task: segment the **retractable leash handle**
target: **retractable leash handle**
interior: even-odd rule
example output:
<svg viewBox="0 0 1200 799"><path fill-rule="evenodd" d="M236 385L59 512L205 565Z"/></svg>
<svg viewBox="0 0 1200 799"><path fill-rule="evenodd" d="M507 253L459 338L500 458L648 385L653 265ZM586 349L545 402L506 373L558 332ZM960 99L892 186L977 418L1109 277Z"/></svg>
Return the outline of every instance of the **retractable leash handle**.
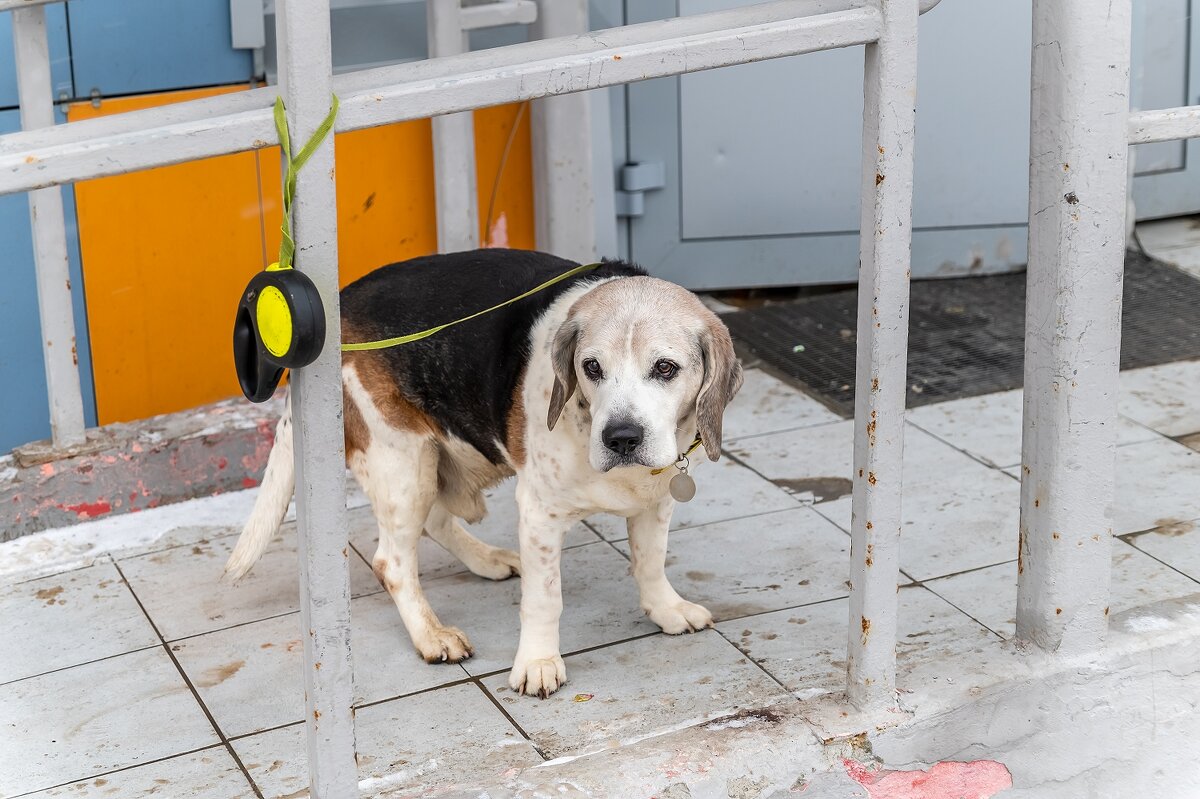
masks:
<svg viewBox="0 0 1200 799"><path fill-rule="evenodd" d="M253 402L264 402L272 396L282 378L284 370L304 367L312 363L322 351L326 333L324 308L317 288L305 274L292 268L295 245L291 233L291 209L295 188L296 174L332 129L339 102L334 95L329 114L302 150L293 158L282 99L278 98L274 108L275 121L286 166L283 190L283 211L282 236L279 261L253 277L242 294L235 319L233 337L233 354L240 387L244 395Z"/></svg>

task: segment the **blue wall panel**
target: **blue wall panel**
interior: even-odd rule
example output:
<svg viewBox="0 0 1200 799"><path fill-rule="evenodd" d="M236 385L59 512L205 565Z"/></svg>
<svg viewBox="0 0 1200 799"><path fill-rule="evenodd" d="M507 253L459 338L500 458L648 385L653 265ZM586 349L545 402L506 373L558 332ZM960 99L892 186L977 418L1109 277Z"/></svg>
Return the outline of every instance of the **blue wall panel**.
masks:
<svg viewBox="0 0 1200 799"><path fill-rule="evenodd" d="M229 0L87 0L70 4L70 33L76 91L80 97L86 97L96 88L105 96L119 95L242 82L251 78L252 60L250 51L232 49Z"/></svg>
<svg viewBox="0 0 1200 799"><path fill-rule="evenodd" d="M59 4L46 7L48 34L50 45L53 83L56 96L63 91L72 96L71 70L67 32L65 5ZM12 13L0 12L0 108L10 108L18 106L18 97L12 31Z"/></svg>
<svg viewBox="0 0 1200 799"><path fill-rule="evenodd" d="M0 257L0 455L20 444L49 437L50 427L37 302L34 261L27 195L0 195L0 242L4 243ZM64 188L64 201L67 206L68 237L77 335L77 349L83 390L86 422L90 427L96 424L94 398L83 286L75 225L73 195L69 188ZM19 129L18 113L14 110L0 112L0 135Z"/></svg>

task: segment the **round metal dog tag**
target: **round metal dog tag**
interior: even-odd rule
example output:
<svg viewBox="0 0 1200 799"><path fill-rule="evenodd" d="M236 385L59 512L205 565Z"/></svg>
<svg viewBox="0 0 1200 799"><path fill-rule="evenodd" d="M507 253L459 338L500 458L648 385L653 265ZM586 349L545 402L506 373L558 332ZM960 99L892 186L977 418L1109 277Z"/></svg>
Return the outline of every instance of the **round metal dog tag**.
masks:
<svg viewBox="0 0 1200 799"><path fill-rule="evenodd" d="M693 478L687 472L680 472L671 478L669 482L669 492L674 499L679 502L687 502L694 498L696 491L696 484Z"/></svg>

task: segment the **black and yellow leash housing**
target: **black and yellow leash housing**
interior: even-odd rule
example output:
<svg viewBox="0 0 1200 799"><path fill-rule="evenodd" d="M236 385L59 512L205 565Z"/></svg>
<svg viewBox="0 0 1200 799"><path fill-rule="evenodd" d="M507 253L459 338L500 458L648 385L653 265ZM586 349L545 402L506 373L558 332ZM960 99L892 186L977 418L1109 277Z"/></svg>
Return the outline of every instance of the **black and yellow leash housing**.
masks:
<svg viewBox="0 0 1200 799"><path fill-rule="evenodd" d="M235 321L233 339L234 359L240 387L246 397L253 402L263 402L270 398L281 381L284 370L304 367L312 363L320 354L325 338L325 314L319 293L310 279L303 272L273 264L252 278L242 296Z"/></svg>
<svg viewBox="0 0 1200 799"><path fill-rule="evenodd" d="M233 343L234 361L240 387L246 397L253 402L264 402L272 396L282 378L284 370L304 367L312 363L321 353L326 335L324 307L317 288L305 274L291 267L296 245L291 234L291 212L298 171L332 130L338 107L338 100L334 95L329 113L302 149L293 156L283 101L278 97L274 109L274 118L286 170L283 183L283 208L282 235L279 260L251 279L240 300L234 326Z"/></svg>

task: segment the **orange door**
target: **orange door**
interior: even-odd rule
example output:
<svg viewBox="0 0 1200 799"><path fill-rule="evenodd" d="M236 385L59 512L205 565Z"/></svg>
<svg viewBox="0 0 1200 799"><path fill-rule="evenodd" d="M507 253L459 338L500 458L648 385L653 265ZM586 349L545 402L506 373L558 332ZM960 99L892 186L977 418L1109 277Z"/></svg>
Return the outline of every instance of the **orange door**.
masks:
<svg viewBox="0 0 1200 799"><path fill-rule="evenodd" d="M239 394L231 359L231 328L237 300L250 277L277 256L280 218L279 150L267 149L78 183L76 197L98 416L101 424L177 411ZM424 120L337 135L339 246L342 285L381 265L436 250L430 124ZM497 184L499 165L519 109L509 106L476 112L480 215L485 216L494 187L497 191L492 228L505 233L508 247L533 247L533 211L527 113L514 134L509 157ZM106 100L96 109L89 101L71 106L67 116L73 121L245 89L237 86Z"/></svg>

